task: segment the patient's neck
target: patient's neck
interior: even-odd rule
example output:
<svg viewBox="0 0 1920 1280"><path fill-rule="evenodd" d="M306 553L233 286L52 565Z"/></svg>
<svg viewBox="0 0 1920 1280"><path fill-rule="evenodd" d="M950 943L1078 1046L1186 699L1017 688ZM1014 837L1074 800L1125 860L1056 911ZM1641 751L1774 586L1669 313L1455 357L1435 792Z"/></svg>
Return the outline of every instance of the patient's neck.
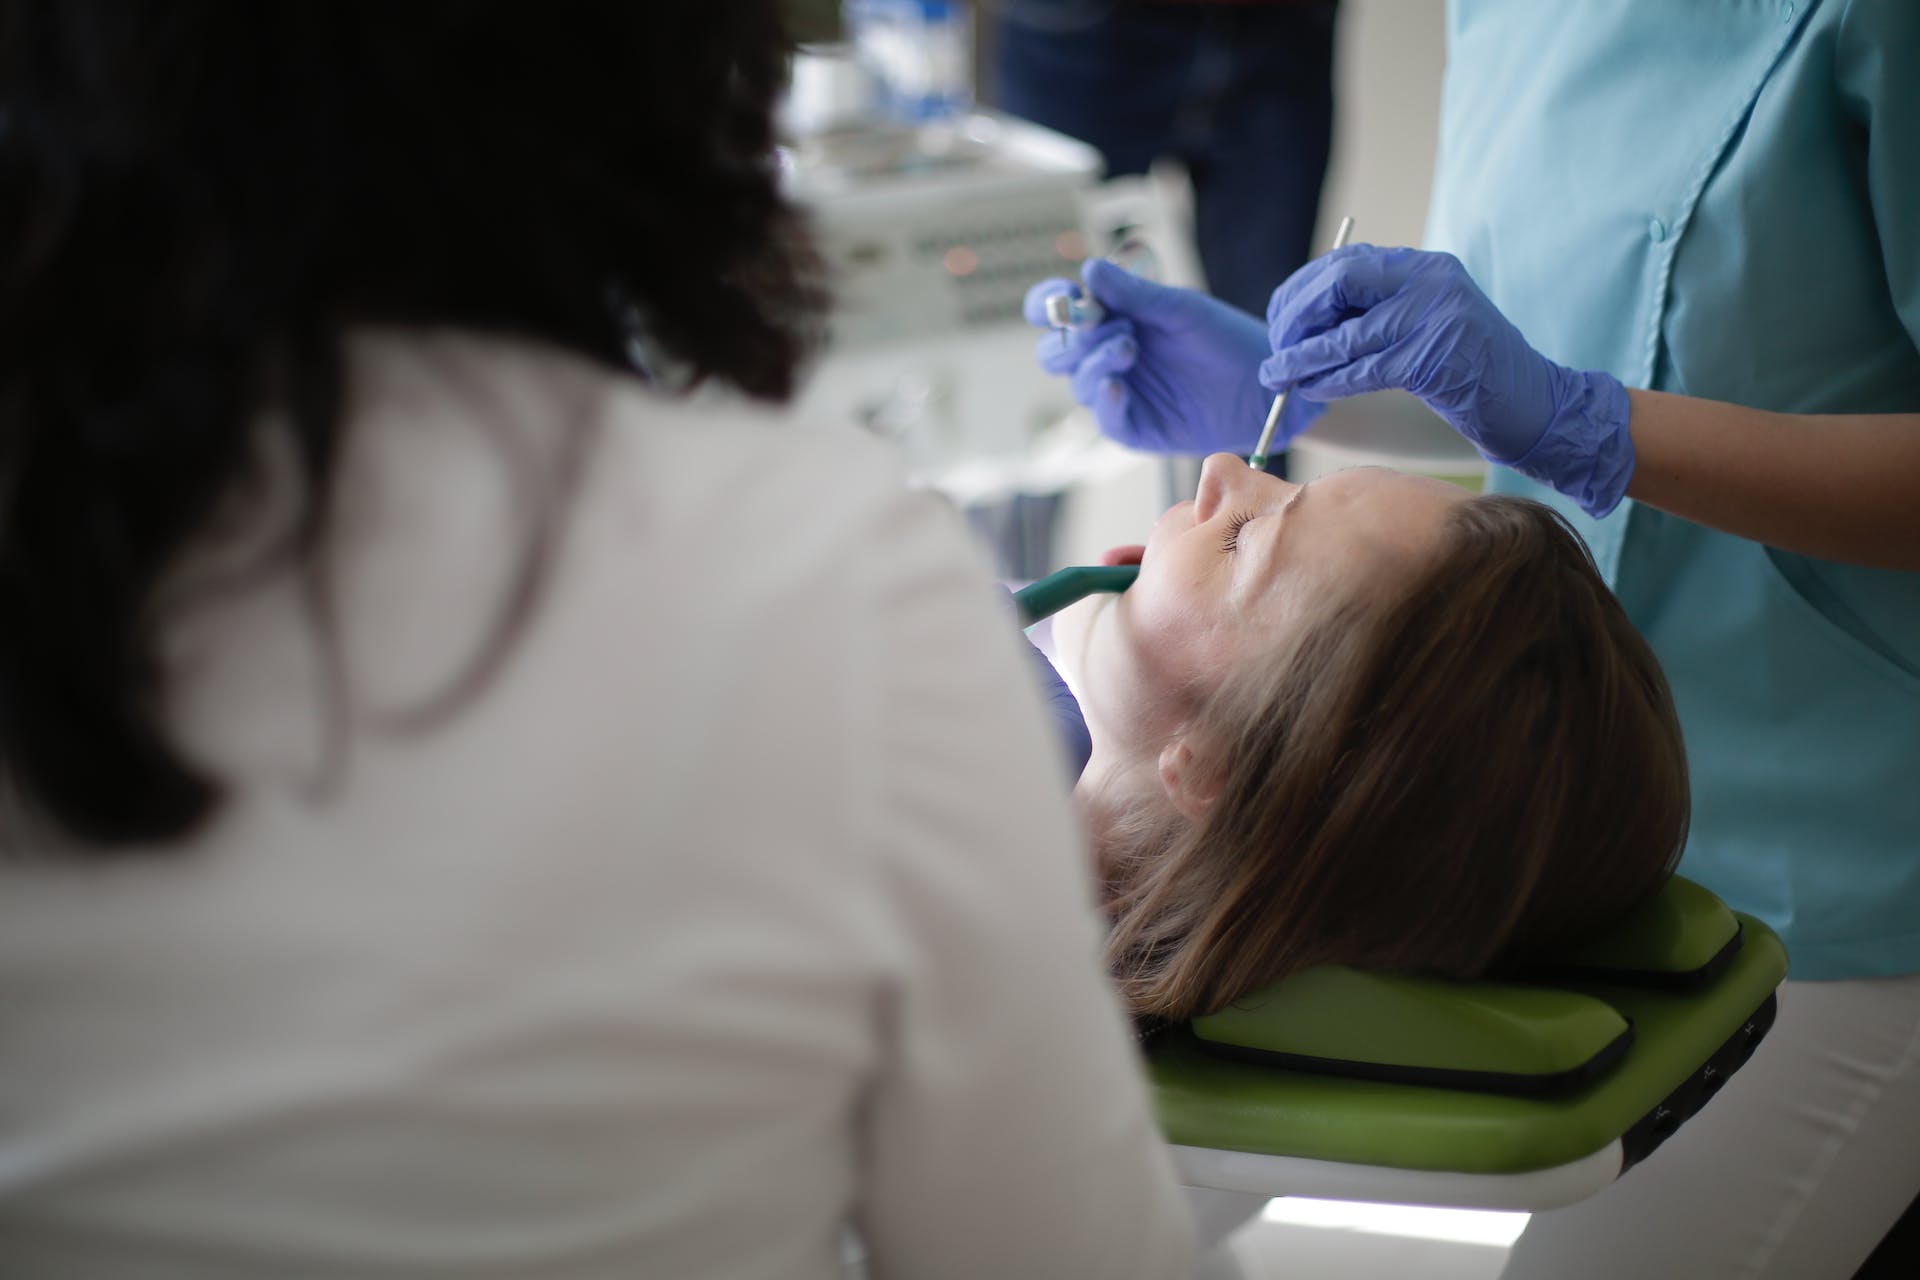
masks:
<svg viewBox="0 0 1920 1280"><path fill-rule="evenodd" d="M1074 800L1097 847L1116 824L1138 812L1143 804L1155 802L1156 797L1146 788L1159 787L1157 766L1115 749L1110 745L1103 753L1101 737L1095 732L1093 752L1074 789Z"/></svg>

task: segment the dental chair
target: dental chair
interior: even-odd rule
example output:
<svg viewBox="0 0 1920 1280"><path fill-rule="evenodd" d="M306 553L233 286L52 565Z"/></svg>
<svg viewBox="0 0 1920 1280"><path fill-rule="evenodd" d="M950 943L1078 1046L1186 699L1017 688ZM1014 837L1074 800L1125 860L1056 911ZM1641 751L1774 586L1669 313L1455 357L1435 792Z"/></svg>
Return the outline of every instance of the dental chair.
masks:
<svg viewBox="0 0 1920 1280"><path fill-rule="evenodd" d="M1158 1037L1147 1049L1160 1123L1193 1199L1202 1247L1215 1246L1272 1198L1283 1195L1526 1211L1567 1206L1599 1191L1647 1156L1705 1104L1748 1058L1770 1026L1788 960L1779 938L1761 921L1731 911L1701 886L1674 876L1659 895L1610 932L1515 980L1463 982L1326 967L1303 973ZM1215 1260L1211 1274L1229 1274L1231 1265Z"/></svg>

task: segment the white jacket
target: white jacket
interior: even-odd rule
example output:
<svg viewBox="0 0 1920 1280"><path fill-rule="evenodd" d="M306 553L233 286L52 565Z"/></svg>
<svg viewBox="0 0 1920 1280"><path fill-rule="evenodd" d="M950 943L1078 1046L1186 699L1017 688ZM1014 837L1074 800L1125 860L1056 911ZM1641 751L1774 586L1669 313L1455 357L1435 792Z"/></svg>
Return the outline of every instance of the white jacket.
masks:
<svg viewBox="0 0 1920 1280"><path fill-rule="evenodd" d="M349 440L331 554L337 616L317 626L288 575L234 577L235 545L272 524L273 500L230 514L227 541L179 575L170 648L182 740L232 788L217 823L183 847L115 858L0 859L0 1273L10 1278L386 1276L796 1278L838 1276L844 1228L860 1233L876 1277L1169 1277L1187 1268L1186 1220L1117 1006L1097 969L1097 924L1058 761L1012 626L951 511L903 488L901 468L879 442L726 404L677 405L571 358L469 337L383 335L353 347ZM555 515L523 622L495 633L535 514ZM504 648L468 698L418 721L498 633ZM340 697L326 694L326 626L339 638Z"/></svg>

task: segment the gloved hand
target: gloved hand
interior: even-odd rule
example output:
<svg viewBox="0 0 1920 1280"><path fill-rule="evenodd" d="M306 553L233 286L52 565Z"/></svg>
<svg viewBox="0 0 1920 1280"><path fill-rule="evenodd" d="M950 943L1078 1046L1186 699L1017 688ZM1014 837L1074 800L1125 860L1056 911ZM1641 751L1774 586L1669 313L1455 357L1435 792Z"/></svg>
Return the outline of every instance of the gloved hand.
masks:
<svg viewBox="0 0 1920 1280"><path fill-rule="evenodd" d="M1070 334L1064 346L1057 331L1048 330L1037 345L1038 360L1048 373L1070 375L1074 399L1092 409L1102 433L1125 445L1155 453L1199 456L1220 451L1247 453L1256 442L1273 397L1258 384L1257 368L1269 350L1258 320L1206 294L1151 282L1103 259L1091 259L1082 270L1087 291L1109 311L1106 320L1089 330ZM1045 299L1074 289L1071 281L1055 278L1034 285L1026 295L1024 310L1029 323L1046 328ZM1313 422L1323 408L1308 399L1291 405L1272 446L1276 451Z"/></svg>
<svg viewBox="0 0 1920 1280"><path fill-rule="evenodd" d="M1404 389L1421 399L1491 461L1514 468L1570 496L1595 517L1613 511L1625 493L1635 461L1626 388L1608 373L1571 371L1539 354L1476 286L1460 262L1452 255L1359 244L1334 251L1297 271L1271 296L1267 332L1273 354L1260 365L1259 380L1269 388L1292 388L1290 398L1322 402L1386 388Z"/></svg>
<svg viewBox="0 0 1920 1280"><path fill-rule="evenodd" d="M1092 755L1090 734L1075 696L1041 650L1023 635L1021 643L1029 654L1041 694L1046 705L1067 765L1069 787L1076 783ZM1005 607L1008 618L1017 626L1019 616L1012 589L1008 586L1005 593Z"/></svg>

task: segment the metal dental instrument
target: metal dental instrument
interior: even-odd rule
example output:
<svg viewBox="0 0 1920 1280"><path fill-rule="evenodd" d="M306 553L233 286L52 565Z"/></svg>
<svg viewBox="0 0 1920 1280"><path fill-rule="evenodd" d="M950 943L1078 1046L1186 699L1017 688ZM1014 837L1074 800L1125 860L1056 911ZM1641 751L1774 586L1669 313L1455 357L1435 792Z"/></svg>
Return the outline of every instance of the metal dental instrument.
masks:
<svg viewBox="0 0 1920 1280"><path fill-rule="evenodd" d="M1281 391L1274 398L1255 450L1248 460L1249 466L1255 470L1264 470L1267 464L1269 447L1282 416L1290 387ZM1350 215L1341 219L1329 252L1343 247L1347 242L1354 225L1354 220Z"/></svg>
<svg viewBox="0 0 1920 1280"><path fill-rule="evenodd" d="M1045 301L1045 316L1049 327L1059 331L1063 350L1071 332L1093 328L1107 318L1106 308L1076 284L1071 292L1049 296ZM1127 227L1116 230L1117 242L1105 256L1107 261L1148 280L1157 280L1160 274L1158 256L1147 241L1132 233L1133 228Z"/></svg>
<svg viewBox="0 0 1920 1280"><path fill-rule="evenodd" d="M1063 350L1071 331L1090 328L1099 323L1105 316L1104 308L1096 301L1077 291L1070 293L1053 294L1045 299L1045 313L1048 325L1059 332Z"/></svg>
<svg viewBox="0 0 1920 1280"><path fill-rule="evenodd" d="M1116 566L1075 566L1062 569L1013 593L1022 628L1028 627L1089 595L1101 592L1121 593L1132 585L1139 572L1139 565Z"/></svg>

